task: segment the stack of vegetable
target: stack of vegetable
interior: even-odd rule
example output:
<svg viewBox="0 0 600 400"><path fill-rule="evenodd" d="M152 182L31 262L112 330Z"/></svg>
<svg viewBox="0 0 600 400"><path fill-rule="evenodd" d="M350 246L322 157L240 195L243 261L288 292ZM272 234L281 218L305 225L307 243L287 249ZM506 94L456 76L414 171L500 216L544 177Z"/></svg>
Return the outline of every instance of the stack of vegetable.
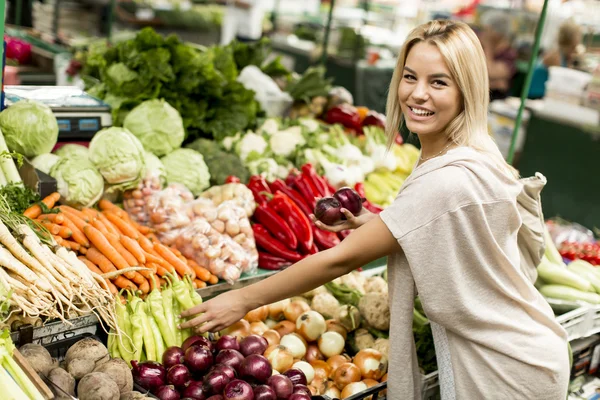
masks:
<svg viewBox="0 0 600 400"><path fill-rule="evenodd" d="M117 335L112 331L109 337L108 346L111 356L122 358L129 364L133 361L160 361L167 347L182 346L192 334L191 330L181 330L176 327L181 323L179 316L180 312L201 303L202 299L192 286L189 278L181 280L175 274L167 276L168 282L159 290L157 286L148 294L144 300L130 290L126 304L117 301L116 312L121 335Z"/></svg>
<svg viewBox="0 0 600 400"><path fill-rule="evenodd" d="M268 182L260 176L251 176L248 186L252 192L257 205L253 218L253 227L254 235L259 252L259 267L266 269L275 270L283 268L309 255L335 246L345 237L346 233L338 235L317 228L308 217L315 212L316 199L332 195L335 190L329 185L326 179L320 176L310 164L305 164L300 171L295 171L284 181L280 179ZM365 207L371 207L371 211L378 212L377 208L365 202ZM353 209L359 205L344 204ZM338 195L341 199L349 196ZM360 200L359 196L354 195Z"/></svg>
<svg viewBox="0 0 600 400"><path fill-rule="evenodd" d="M600 304L600 271L594 266L585 260L579 259L570 262L566 265L547 231L546 232L546 248L545 253L540 264L537 268L538 274L538 278L536 285L542 294L548 298L563 300L580 303L596 304Z"/></svg>
<svg viewBox="0 0 600 400"><path fill-rule="evenodd" d="M3 391L3 398L10 400L44 400L44 398L38 389L31 381L27 375L14 359L15 346L10 337L9 330L4 330L0 336L0 385Z"/></svg>
<svg viewBox="0 0 600 400"><path fill-rule="evenodd" d="M209 283L216 283L218 279L210 274L207 270L181 255L176 249L169 248L158 241L149 228L139 225L130 218L127 213L107 200L101 200L99 204L101 211L89 207L78 210L66 205L61 205L54 208L55 212L42 214L39 206L33 206L31 210L26 211L25 215L33 218L48 230L56 243L79 254L78 261L86 266L86 270L105 278L105 284L113 295L120 289L138 290L145 294L149 293L151 289L165 283L163 279L168 274L177 274L182 277L189 276L195 287L204 287ZM49 203L48 209L54 205Z"/></svg>
<svg viewBox="0 0 600 400"><path fill-rule="evenodd" d="M293 380L300 369L304 377L302 383L307 385L312 395L327 395L333 398L344 398L362 391L386 379L387 363L387 339L382 339L354 352L349 342L352 320L345 307L339 305L336 299L325 291L312 296L312 310L310 300L303 297L289 299L251 311L240 321L223 331L220 341L226 342L234 349L239 349L243 354L245 346L259 349L277 373L286 375ZM320 308L327 314L322 314L314 309Z"/></svg>
<svg viewBox="0 0 600 400"><path fill-rule="evenodd" d="M93 312L100 317L111 328L116 327L116 318L114 314L114 298L110 294L104 277L88 268L74 253L58 245L43 225L11 210L4 199L0 197L0 274L1 301L10 305L9 313L17 313L25 317L59 319L69 325L68 319ZM49 209L59 196L54 194L45 200Z"/></svg>

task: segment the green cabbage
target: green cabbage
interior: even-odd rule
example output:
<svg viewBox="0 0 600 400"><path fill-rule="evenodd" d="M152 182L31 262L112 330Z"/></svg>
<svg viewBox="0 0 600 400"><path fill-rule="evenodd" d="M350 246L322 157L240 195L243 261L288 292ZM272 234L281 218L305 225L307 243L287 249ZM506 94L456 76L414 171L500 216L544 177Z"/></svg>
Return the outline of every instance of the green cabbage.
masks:
<svg viewBox="0 0 600 400"><path fill-rule="evenodd" d="M165 167L159 158L150 152L144 152L145 162L145 176L158 176L163 184L166 182L166 171Z"/></svg>
<svg viewBox="0 0 600 400"><path fill-rule="evenodd" d="M49 174L50 169L60 160L60 156L50 153L45 153L47 154L42 154L38 156L31 160L31 164L38 170L43 172Z"/></svg>
<svg viewBox="0 0 600 400"><path fill-rule="evenodd" d="M57 180L57 187L61 197L61 202L74 206L90 207L100 199L103 193L104 185L104 180L101 174L89 160L84 158L71 157L69 158L62 158L50 169L50 175Z"/></svg>
<svg viewBox="0 0 600 400"><path fill-rule="evenodd" d="M162 162L165 167L167 175L167 181L169 184L178 183L185 185L196 197L205 189L209 187L210 173L202 155L194 150L186 148L182 148L174 151L161 159Z"/></svg>
<svg viewBox="0 0 600 400"><path fill-rule="evenodd" d="M90 143L89 152L89 158L109 184L137 183L141 177L144 171L144 152L143 147L137 138L126 129L122 128L112 127L97 132Z"/></svg>
<svg viewBox="0 0 600 400"><path fill-rule="evenodd" d="M141 142L145 149L158 156L163 156L180 147L185 137L185 133L182 119L178 111L165 101L156 99L145 101L133 109L127 116L124 121L123 126L136 136Z"/></svg>
<svg viewBox="0 0 600 400"><path fill-rule="evenodd" d="M53 153L61 157L77 157L82 156L88 159L89 155L89 149L82 145L70 143L62 146Z"/></svg>
<svg viewBox="0 0 600 400"><path fill-rule="evenodd" d="M59 129L56 119L51 110L48 106L32 101L23 100L12 105L0 114L0 128L4 135L6 143L9 149L28 157L34 157L46 153L50 153L57 142Z"/></svg>

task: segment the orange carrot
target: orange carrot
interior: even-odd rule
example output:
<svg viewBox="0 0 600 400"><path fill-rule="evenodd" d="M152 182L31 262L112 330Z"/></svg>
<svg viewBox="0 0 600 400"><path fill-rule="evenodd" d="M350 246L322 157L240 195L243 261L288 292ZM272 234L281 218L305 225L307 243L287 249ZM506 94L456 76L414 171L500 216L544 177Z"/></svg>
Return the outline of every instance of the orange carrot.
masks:
<svg viewBox="0 0 600 400"><path fill-rule="evenodd" d="M217 284L219 280L219 279L216 275L212 275L211 273L211 276L208 282L208 283L213 284Z"/></svg>
<svg viewBox="0 0 600 400"><path fill-rule="evenodd" d="M210 280L211 274L206 268L200 266L195 262L192 260L188 260L188 265L193 268L196 274L197 278L203 281L207 282Z"/></svg>
<svg viewBox="0 0 600 400"><path fill-rule="evenodd" d="M118 287L122 289L126 289L137 290L138 288L135 284L128 279L122 276L119 276L111 281Z"/></svg>
<svg viewBox="0 0 600 400"><path fill-rule="evenodd" d="M194 270L185 263L178 258L169 248L159 243L155 243L154 248L157 253L176 269L177 273L181 275L181 276L190 275L192 279L195 279L196 277Z"/></svg>
<svg viewBox="0 0 600 400"><path fill-rule="evenodd" d="M65 239L69 239L72 235L73 234L72 230L65 226L61 226L59 225L60 230L58 234L61 237Z"/></svg>
<svg viewBox="0 0 600 400"><path fill-rule="evenodd" d="M81 245L79 243L72 241L64 239L62 239L61 246L65 247L73 251L78 251L81 249Z"/></svg>
<svg viewBox="0 0 600 400"><path fill-rule="evenodd" d="M113 272L117 270L111 261L102 254L99 250L94 247L90 247L87 251L86 258L96 265L101 269L103 273Z"/></svg>
<svg viewBox="0 0 600 400"><path fill-rule="evenodd" d="M61 231L61 226L53 223L47 220L40 220L41 224L44 225L52 235L59 235L60 229Z"/></svg>
<svg viewBox="0 0 600 400"><path fill-rule="evenodd" d="M99 208L102 210L109 210L114 208L118 208L116 205L108 200L104 199L101 199L98 204Z"/></svg>
<svg viewBox="0 0 600 400"><path fill-rule="evenodd" d="M102 275L102 271L94 264L86 258L79 255L78 259L84 263L88 268L90 271L99 275ZM111 293L111 294L116 295L118 292L118 290L114 284L107 279L105 279L105 281Z"/></svg>
<svg viewBox="0 0 600 400"><path fill-rule="evenodd" d="M67 218L71 220L80 231L83 231L83 227L88 224L87 218L88 217L84 215L85 219L84 219L80 217L76 214L70 211L64 211L61 208L61 212L65 214L65 218Z"/></svg>
<svg viewBox="0 0 600 400"><path fill-rule="evenodd" d="M207 286L207 283L205 281L197 279L195 279L194 282L196 284L196 288L199 289L201 289Z"/></svg>
<svg viewBox="0 0 600 400"><path fill-rule="evenodd" d="M58 207L61 211L62 212L67 214L76 216L86 222L89 222L90 218L81 211L69 206L63 205L62 205Z"/></svg>
<svg viewBox="0 0 600 400"><path fill-rule="evenodd" d="M60 213L55 213L57 214L43 214L38 217L38 219L43 220L47 220L54 223L59 224L63 224L64 222L64 215Z"/></svg>
<svg viewBox="0 0 600 400"><path fill-rule="evenodd" d="M63 221L63 225L70 229L72 232L72 239L82 246L87 247L91 246L88 240L84 234L75 224L70 218L65 215Z"/></svg>
<svg viewBox="0 0 600 400"><path fill-rule="evenodd" d="M136 227L136 229L143 235L147 235L145 234L151 233L151 231L150 227L144 225L138 224Z"/></svg>
<svg viewBox="0 0 600 400"><path fill-rule="evenodd" d="M106 236L110 234L108 230L104 224L98 219L94 219L91 223L95 228L99 230L102 234Z"/></svg>
<svg viewBox="0 0 600 400"><path fill-rule="evenodd" d="M115 225L121 233L132 238L137 240L139 236L139 232L131 225L113 213L106 213L105 215L107 219Z"/></svg>
<svg viewBox="0 0 600 400"><path fill-rule="evenodd" d="M84 227L84 233L87 237L101 253L105 256L119 269L125 269L129 267L128 263L118 251L112 246L107 238L95 228L89 224ZM131 273L128 273L124 275L130 280Z"/></svg>
<svg viewBox="0 0 600 400"><path fill-rule="evenodd" d="M157 236L153 233L150 233L145 236L153 243L160 243L160 242Z"/></svg>
<svg viewBox="0 0 600 400"><path fill-rule="evenodd" d="M83 208L81 211L84 215L88 217L89 221L92 221L98 217L98 212L95 210L91 208Z"/></svg>
<svg viewBox="0 0 600 400"><path fill-rule="evenodd" d="M120 242L137 260L142 265L146 263L146 259L144 250L141 247L137 241L125 235L120 235Z"/></svg>
<svg viewBox="0 0 600 400"><path fill-rule="evenodd" d="M130 267L139 266L140 264L134 256L120 243L119 238L110 234L106 236L111 246L126 260L126 261ZM130 278L126 275L130 279Z"/></svg>
<svg viewBox="0 0 600 400"><path fill-rule="evenodd" d="M146 266L156 269L156 273L160 276L162 277L168 274L169 272L170 271L160 265L155 263L148 263Z"/></svg>
<svg viewBox="0 0 600 400"><path fill-rule="evenodd" d="M86 255L87 253L87 248L82 246L79 249L79 253L83 255Z"/></svg>
<svg viewBox="0 0 600 400"><path fill-rule="evenodd" d="M137 284L138 287L142 293L148 293L150 290L150 286L148 280L146 280L140 273L134 272L134 277L132 278L133 282Z"/></svg>
<svg viewBox="0 0 600 400"><path fill-rule="evenodd" d="M159 279L159 283L161 287L167 284L167 281L166 280L162 278L157 278Z"/></svg>
<svg viewBox="0 0 600 400"><path fill-rule="evenodd" d="M98 213L98 218L104 225L109 232L115 235L119 235L121 234L119 230L108 220L104 214L100 213Z"/></svg>
<svg viewBox="0 0 600 400"><path fill-rule="evenodd" d="M26 210L23 215L29 218L34 219L40 216L42 212L42 208L39 204L34 204ZM58 192L54 192L47 196L41 201L48 209L52 209L57 201L60 199L60 195Z"/></svg>

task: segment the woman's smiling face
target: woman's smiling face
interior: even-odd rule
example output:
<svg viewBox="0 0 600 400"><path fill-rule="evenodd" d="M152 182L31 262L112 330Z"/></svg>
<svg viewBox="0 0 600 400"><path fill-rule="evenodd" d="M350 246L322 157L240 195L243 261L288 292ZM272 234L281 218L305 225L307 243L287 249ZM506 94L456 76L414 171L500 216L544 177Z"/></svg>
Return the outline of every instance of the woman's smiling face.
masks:
<svg viewBox="0 0 600 400"><path fill-rule="evenodd" d="M435 45L425 42L419 42L412 47L407 56L404 68L398 89L398 97L407 128L412 132L421 135L433 135L443 133L448 125L460 112L462 108L461 93L455 81L451 78L451 74L441 54Z"/></svg>

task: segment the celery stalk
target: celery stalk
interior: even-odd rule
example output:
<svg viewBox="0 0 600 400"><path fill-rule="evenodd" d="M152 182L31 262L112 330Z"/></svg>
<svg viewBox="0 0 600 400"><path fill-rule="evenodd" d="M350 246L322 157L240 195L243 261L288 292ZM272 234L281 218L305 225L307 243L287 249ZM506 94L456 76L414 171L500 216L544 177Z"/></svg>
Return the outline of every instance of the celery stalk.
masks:
<svg viewBox="0 0 600 400"><path fill-rule="evenodd" d="M12 356L15 347L11 339L8 331L4 330L0 336L0 375L3 371L8 377L8 379L20 388L19 392L23 392L24 397L20 396L14 398L16 399L44 400L44 398L35 386L14 360ZM6 383L2 379L4 378L0 376L0 387L4 388ZM13 393L10 388L7 393Z"/></svg>
<svg viewBox="0 0 600 400"><path fill-rule="evenodd" d="M2 171L7 182L12 183L19 183L23 181L20 176L17 168L12 158L13 157L6 156L2 155L4 156L0 156L0 168ZM0 153L7 152L9 151L1 131L0 132Z"/></svg>
<svg viewBox="0 0 600 400"><path fill-rule="evenodd" d="M29 400L29 398L19 386L16 382L8 373L4 368L0 368L0 387L2 388L3 396L4 400Z"/></svg>

